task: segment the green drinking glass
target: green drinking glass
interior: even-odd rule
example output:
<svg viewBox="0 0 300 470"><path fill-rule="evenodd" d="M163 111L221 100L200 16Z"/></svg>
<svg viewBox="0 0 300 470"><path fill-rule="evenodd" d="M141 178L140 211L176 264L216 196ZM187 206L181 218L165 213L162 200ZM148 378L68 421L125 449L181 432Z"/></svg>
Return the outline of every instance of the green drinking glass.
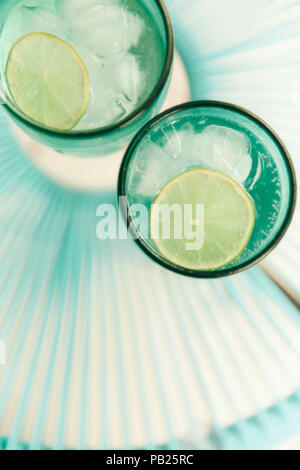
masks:
<svg viewBox="0 0 300 470"><path fill-rule="evenodd" d="M58 152L72 155L87 156L107 155L123 148L138 130L158 112L165 98L170 82L173 59L174 45L172 27L166 8L161 0L127 0L126 5L120 0L90 0L86 2L75 0L2 0L0 8L0 58L1 74L0 81L2 97L6 111L16 125L38 143L45 145ZM55 36L74 49L84 64L89 75L90 90L88 107L84 115L71 130L59 129L45 125L29 117L14 99L7 82L7 65L12 49L21 39L38 32L47 35ZM38 57L32 49L31 57Z"/></svg>
<svg viewBox="0 0 300 470"><path fill-rule="evenodd" d="M270 253L283 237L292 219L296 200L296 178L291 159L284 145L271 128L255 115L235 105L212 101L199 101L181 105L166 111L152 120L135 136L128 149L121 166L118 187L121 208L132 235L144 252L163 267L184 275L201 278L216 278L240 272L254 265ZM188 253L182 244L182 238L174 236L174 229L164 241L160 233L154 240L151 230L153 207L163 202L175 203L179 206L196 200L203 205L203 245L194 253ZM149 218L148 224L141 224L141 218L131 211L133 207L146 207ZM173 212L169 224L177 223Z"/></svg>

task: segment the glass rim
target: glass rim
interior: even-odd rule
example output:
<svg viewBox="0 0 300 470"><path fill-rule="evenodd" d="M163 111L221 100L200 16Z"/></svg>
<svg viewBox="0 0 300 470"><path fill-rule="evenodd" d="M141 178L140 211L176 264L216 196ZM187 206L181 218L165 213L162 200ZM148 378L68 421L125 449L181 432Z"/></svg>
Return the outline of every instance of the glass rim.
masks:
<svg viewBox="0 0 300 470"><path fill-rule="evenodd" d="M125 128L137 121L154 102L161 92L166 84L171 70L174 56L174 36L172 24L168 11L163 0L154 0L159 9L163 19L166 33L166 39L167 43L166 50L166 55L162 72L156 85L147 99L144 100L140 106L125 118L115 124L112 124L108 126L87 130L76 131L72 132L53 128L45 126L27 118L25 114L9 105L6 101L4 105L15 118L39 132L49 136L60 136L72 139L83 138L87 138L95 136L100 137Z"/></svg>
<svg viewBox="0 0 300 470"><path fill-rule="evenodd" d="M133 236L135 241L148 257L155 261L163 267L178 274L194 278L213 279L220 278L240 273L254 266L265 258L277 246L284 236L292 220L296 206L297 196L297 183L296 174L292 159L285 145L275 131L262 119L255 114L240 106L226 102L210 100L199 100L185 103L171 108L159 114L145 125L135 136L127 149L121 164L118 180L118 196L121 201L120 207L123 217ZM286 166L290 183L290 199L288 209L278 232L271 242L259 253L251 259L236 266L218 270L195 270L182 267L168 260L148 244L141 236L137 229L135 229L132 219L128 212L128 207L124 205L124 195L126 198L126 179L128 167L132 157L140 142L149 132L153 127L168 117L182 111L194 108L202 108L205 107L212 107L230 110L249 118L265 130L279 149Z"/></svg>

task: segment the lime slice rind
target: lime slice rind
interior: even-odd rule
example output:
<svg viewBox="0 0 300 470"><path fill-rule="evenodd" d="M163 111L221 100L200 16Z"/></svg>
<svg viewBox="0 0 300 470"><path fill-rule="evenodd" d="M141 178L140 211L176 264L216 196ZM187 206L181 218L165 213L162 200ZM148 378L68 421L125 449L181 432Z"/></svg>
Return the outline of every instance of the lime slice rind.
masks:
<svg viewBox="0 0 300 470"><path fill-rule="evenodd" d="M34 32L21 37L12 47L8 56L5 73L7 88L12 100L21 113L38 124L56 130L72 130L81 119L86 112L89 104L90 86L88 71L83 61L74 48L62 39L49 33L39 32Z"/></svg>
<svg viewBox="0 0 300 470"><path fill-rule="evenodd" d="M208 271L221 269L228 266L240 257L247 248L254 229L256 215L253 200L241 186L229 176L216 170L200 169L191 169L177 176L167 183L153 201L149 217L150 237L154 247L162 257L175 266L193 271ZM203 247L198 251L189 254L185 248L187 241L184 237L180 241L174 240L171 235L170 240L154 239L152 232L153 223L158 221L152 219L158 216L154 214L153 207L166 203L171 206L175 203L181 204L188 203L195 205L195 200L204 204L205 212L205 239ZM195 182L198 194L193 194ZM184 193L184 200L180 199ZM177 250L175 246L177 242Z"/></svg>

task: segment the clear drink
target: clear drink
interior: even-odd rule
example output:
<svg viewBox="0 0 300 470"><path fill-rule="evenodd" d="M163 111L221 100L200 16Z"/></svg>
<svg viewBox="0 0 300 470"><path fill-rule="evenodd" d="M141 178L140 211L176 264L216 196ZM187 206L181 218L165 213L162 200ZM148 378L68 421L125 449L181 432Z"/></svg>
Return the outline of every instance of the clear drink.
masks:
<svg viewBox="0 0 300 470"><path fill-rule="evenodd" d="M145 7L144 3L136 0L22 0L11 11L2 30L1 39L0 61L2 78L5 78L5 69L9 53L13 45L22 37L33 32L50 33L62 39L72 46L79 55L88 70L90 82L90 91L88 108L76 126L71 131L83 131L104 128L124 120L143 104L153 91L162 73L166 54L166 50L161 45L164 41L160 30L155 23L150 11Z"/></svg>

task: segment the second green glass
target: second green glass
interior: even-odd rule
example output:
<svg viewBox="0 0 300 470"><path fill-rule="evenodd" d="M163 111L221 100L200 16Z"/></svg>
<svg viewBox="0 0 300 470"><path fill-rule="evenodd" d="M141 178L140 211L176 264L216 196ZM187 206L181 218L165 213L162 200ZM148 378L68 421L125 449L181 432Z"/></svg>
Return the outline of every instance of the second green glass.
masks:
<svg viewBox="0 0 300 470"><path fill-rule="evenodd" d="M163 2L159 0L129 0L125 6L118 0L109 0L100 3L95 0L84 2L75 0L50 0L44 1L34 0L2 0L1 5L0 37L1 87L5 102L5 108L15 124L36 141L62 153L84 156L96 156L109 154L123 148L136 132L159 111L168 90L171 75L174 47L173 34L170 20ZM6 65L10 50L20 39L34 32L38 32L54 35L72 46L85 64L89 74L91 88L88 109L77 125L72 130L60 130L46 126L28 117L13 100L6 83ZM31 57L37 57L33 52Z"/></svg>

